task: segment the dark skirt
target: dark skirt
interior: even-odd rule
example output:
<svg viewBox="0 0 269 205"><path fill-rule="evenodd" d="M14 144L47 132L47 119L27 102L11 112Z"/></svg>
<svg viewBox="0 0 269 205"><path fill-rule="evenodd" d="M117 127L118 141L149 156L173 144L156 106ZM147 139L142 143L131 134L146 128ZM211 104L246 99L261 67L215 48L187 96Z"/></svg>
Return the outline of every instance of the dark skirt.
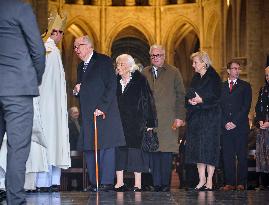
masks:
<svg viewBox="0 0 269 205"><path fill-rule="evenodd" d="M118 171L125 170L123 171L134 172L149 172L149 154L145 152L140 149L134 148L121 147L117 147L116 149L115 147L116 159L116 170Z"/></svg>
<svg viewBox="0 0 269 205"><path fill-rule="evenodd" d="M220 107L218 106L209 109L199 110L195 111L192 115L187 121L186 139L185 158L185 162L191 164L203 163L214 166L218 166L220 149L221 114Z"/></svg>
<svg viewBox="0 0 269 205"><path fill-rule="evenodd" d="M259 129L256 139L256 171L259 172L269 173L269 130L265 129Z"/></svg>

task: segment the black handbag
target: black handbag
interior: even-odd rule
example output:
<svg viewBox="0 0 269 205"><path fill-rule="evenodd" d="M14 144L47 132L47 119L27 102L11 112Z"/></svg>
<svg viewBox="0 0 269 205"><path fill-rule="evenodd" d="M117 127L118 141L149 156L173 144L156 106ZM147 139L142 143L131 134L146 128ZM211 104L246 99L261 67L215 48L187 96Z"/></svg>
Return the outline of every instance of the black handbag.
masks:
<svg viewBox="0 0 269 205"><path fill-rule="evenodd" d="M156 151L159 147L159 142L158 137L156 132L152 130L146 131L146 129L143 133L142 145L141 146L142 150L146 152L152 152Z"/></svg>

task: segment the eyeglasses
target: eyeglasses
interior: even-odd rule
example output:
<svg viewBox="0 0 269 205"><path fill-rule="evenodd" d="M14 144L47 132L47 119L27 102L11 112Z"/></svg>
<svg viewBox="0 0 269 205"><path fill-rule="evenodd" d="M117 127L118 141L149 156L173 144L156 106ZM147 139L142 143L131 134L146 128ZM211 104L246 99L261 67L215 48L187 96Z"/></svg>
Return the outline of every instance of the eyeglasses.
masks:
<svg viewBox="0 0 269 205"><path fill-rule="evenodd" d="M164 56L164 54L152 54L150 55L151 59L157 58L160 58Z"/></svg>
<svg viewBox="0 0 269 205"><path fill-rule="evenodd" d="M73 49L75 50L80 48L81 45L87 45L85 44L77 44L79 45L74 45Z"/></svg>

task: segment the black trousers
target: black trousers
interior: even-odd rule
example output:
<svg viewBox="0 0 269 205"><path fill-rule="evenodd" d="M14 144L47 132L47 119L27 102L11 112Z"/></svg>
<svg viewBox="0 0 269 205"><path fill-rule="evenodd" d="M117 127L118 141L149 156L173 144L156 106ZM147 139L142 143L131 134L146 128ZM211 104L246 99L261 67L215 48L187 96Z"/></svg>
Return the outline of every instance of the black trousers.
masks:
<svg viewBox="0 0 269 205"><path fill-rule="evenodd" d="M98 150L98 157L99 175L99 183L102 184L114 184L115 172L115 148L107 148L109 149L104 149ZM96 181L95 164L95 152L91 150L92 151L86 151L85 154L88 171L88 175L90 180L91 185L96 185Z"/></svg>
<svg viewBox="0 0 269 205"><path fill-rule="evenodd" d="M247 142L248 136L246 132L245 133L241 133L237 132L239 133L232 133L228 135L228 134L222 136L223 161L224 165L225 183L227 185L246 185L247 179ZM237 167L237 171L236 168L236 156L238 162Z"/></svg>
<svg viewBox="0 0 269 205"><path fill-rule="evenodd" d="M150 166L153 179L153 185L156 186L169 186L170 184L171 175L172 165L172 152L155 152L151 153L151 164Z"/></svg>
<svg viewBox="0 0 269 205"><path fill-rule="evenodd" d="M2 142L3 138L5 132L7 132L7 137L8 141L7 146L7 157L6 180L5 182L7 194L7 203L12 205L19 204L21 205L26 204L24 188L25 179L26 163L29 155L33 122L33 96L0 96L0 142Z"/></svg>

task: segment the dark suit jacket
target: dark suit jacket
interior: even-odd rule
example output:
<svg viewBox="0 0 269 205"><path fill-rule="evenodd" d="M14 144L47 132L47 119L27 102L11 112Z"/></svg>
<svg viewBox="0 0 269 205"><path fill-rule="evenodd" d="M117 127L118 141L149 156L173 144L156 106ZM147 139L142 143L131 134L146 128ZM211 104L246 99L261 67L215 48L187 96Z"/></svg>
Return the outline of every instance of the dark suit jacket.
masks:
<svg viewBox="0 0 269 205"><path fill-rule="evenodd" d="M94 133L93 114L96 108L104 112L107 118L98 117L97 121L98 133L98 144L100 149L110 148L125 145L125 142L122 125L118 108L116 93L117 84L116 79L115 71L113 67L112 60L107 56L94 52L92 57L88 65L85 74L83 71L83 62L80 63L78 67L78 79L77 83L81 83L79 96L82 122L81 133L81 137L78 143L78 148L85 150L93 150L94 146Z"/></svg>
<svg viewBox="0 0 269 205"><path fill-rule="evenodd" d="M30 5L18 0L0 0L0 89L0 96L32 95L34 96L39 94L38 90L38 86L41 82L43 73L45 68L45 49L40 34L34 14Z"/></svg>
<svg viewBox="0 0 269 205"><path fill-rule="evenodd" d="M230 92L229 88L228 83L227 81L223 82L222 87L221 103L222 111L222 122L223 134L226 134L238 132L244 133L249 131L249 126L248 115L251 105L252 97L252 93L250 84L248 82L238 79L237 78L237 82L233 87L232 92ZM232 130L228 131L225 128L225 124L229 122L233 122L236 126L236 128Z"/></svg>

